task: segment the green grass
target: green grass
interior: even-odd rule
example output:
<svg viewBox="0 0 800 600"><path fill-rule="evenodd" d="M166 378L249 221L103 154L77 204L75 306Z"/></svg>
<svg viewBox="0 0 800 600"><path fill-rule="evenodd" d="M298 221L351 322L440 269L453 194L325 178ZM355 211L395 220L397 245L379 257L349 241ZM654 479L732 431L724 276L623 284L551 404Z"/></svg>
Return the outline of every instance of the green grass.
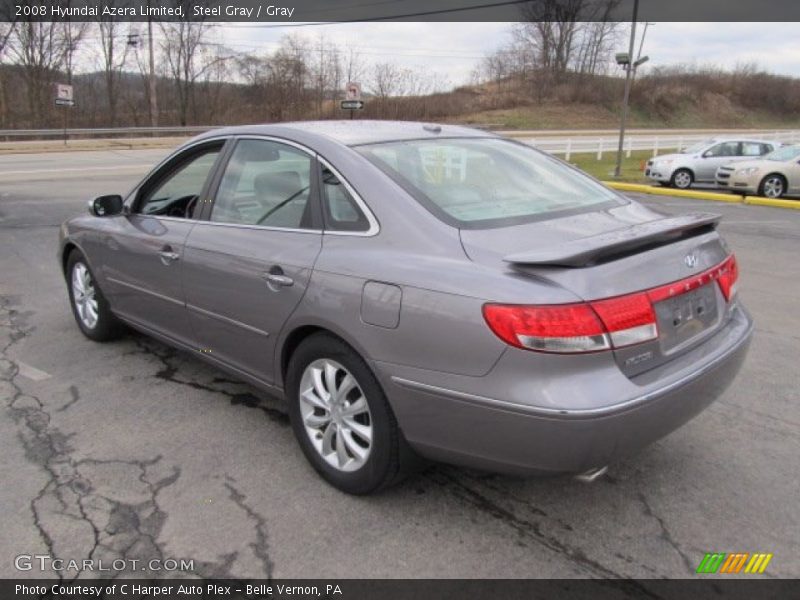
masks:
<svg viewBox="0 0 800 600"><path fill-rule="evenodd" d="M596 153L571 154L569 162L593 176L601 180L613 180L634 183L649 183L643 172L643 163L652 156L652 151L635 151L631 153L631 157L627 158L624 153L620 177L615 179L613 175L616 163L616 151L602 153L602 160L597 160ZM563 159L565 155L558 155Z"/></svg>

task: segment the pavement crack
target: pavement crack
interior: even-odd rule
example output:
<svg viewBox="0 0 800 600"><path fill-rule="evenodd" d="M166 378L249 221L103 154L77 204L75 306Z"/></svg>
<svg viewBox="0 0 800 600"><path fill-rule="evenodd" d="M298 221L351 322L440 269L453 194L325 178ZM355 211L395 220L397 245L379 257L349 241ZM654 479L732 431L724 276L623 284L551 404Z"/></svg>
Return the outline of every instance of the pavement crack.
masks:
<svg viewBox="0 0 800 600"><path fill-rule="evenodd" d="M80 399L80 395L77 386L71 384L68 389L70 393L71 399L66 403L62 406L55 411L57 412L62 412L68 409Z"/></svg>
<svg viewBox="0 0 800 600"><path fill-rule="evenodd" d="M624 575L615 571L588 557L582 549L568 545L554 536L546 534L539 523L519 516L512 510L503 506L474 485L469 485L459 478L443 469L438 469L428 475L429 479L436 483L460 500L502 523L516 532L523 538L531 541L567 559L595 577L621 580L620 589L633 597L660 598L640 582L627 579ZM542 516L540 512L532 511L538 516Z"/></svg>
<svg viewBox="0 0 800 600"><path fill-rule="evenodd" d="M178 377L179 367L172 362L178 355L177 351L171 348L155 348L149 340L146 341L140 338L134 338L134 342L140 353L154 357L159 361L161 368L155 373L155 377L176 384L207 392L220 394L228 398L232 406L242 406L259 410L271 421L283 426L289 426L289 417L285 411L264 404L263 400L251 393L231 390L223 387L218 387L219 384L245 386L244 382L216 376L211 380L211 384L203 383Z"/></svg>
<svg viewBox="0 0 800 600"><path fill-rule="evenodd" d="M23 327L19 312L12 308L12 299L0 296L0 333L7 339L0 349L0 379L10 385L6 408L19 427L17 435L27 459L42 469L47 479L29 503L33 523L50 558L81 563L85 559L99 559L112 564L118 559L136 559L137 563L128 562L124 570L114 570L108 575L113 578L134 573L157 577L172 574L150 569L150 560L158 559L163 567L165 553L158 539L168 515L159 504L160 492L179 481L180 467L174 466L163 476L153 474L163 456L143 460L131 459L76 458L70 442L74 434L66 434L53 424L45 403L35 396L25 393L16 379L19 372L18 364L9 356L13 345L28 335L30 330ZM223 556L219 562L192 561L198 576L231 577L230 570L236 558L234 554ZM81 577L82 570L76 569L48 570L48 575L61 581ZM69 387L71 400L54 412L62 412L81 398L75 385ZM70 527L63 534L58 522L62 519L84 524L85 529ZM113 497L121 492L127 494L127 498ZM139 482L138 489L130 482Z"/></svg>
<svg viewBox="0 0 800 600"><path fill-rule="evenodd" d="M259 513L246 503L246 496L233 485L234 479L229 476L225 476L228 481L224 485L228 489L230 498L247 516L250 520L254 521L255 541L249 545L256 557L260 560L264 576L271 581L274 567L273 563L269 556L269 550L266 519Z"/></svg>
<svg viewBox="0 0 800 600"><path fill-rule="evenodd" d="M638 492L637 497L643 506L645 515L656 520L660 529L660 537L678 554L687 570L687 573L692 574L696 571L692 561L685 553L674 539L666 525L664 519L654 512L647 499L642 492Z"/></svg>

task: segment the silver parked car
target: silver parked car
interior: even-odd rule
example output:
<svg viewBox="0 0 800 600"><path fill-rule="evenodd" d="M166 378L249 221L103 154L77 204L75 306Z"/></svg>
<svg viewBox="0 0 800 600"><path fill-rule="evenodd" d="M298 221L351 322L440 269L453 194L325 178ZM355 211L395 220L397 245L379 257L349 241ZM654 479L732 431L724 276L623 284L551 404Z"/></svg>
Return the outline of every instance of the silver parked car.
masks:
<svg viewBox="0 0 800 600"><path fill-rule="evenodd" d="M645 168L645 176L655 182L685 190L695 183L714 183L717 169L721 166L728 163L764 155L778 147L779 143L772 141L752 139L735 139L717 140L711 139L690 146L677 153L661 155L647 161Z"/></svg>
<svg viewBox="0 0 800 600"><path fill-rule="evenodd" d="M733 380L745 356L753 325L736 296L737 263L716 229L718 216L701 214L667 217L620 195L563 162L523 144L472 129L424 124L362 121L250 126L212 131L191 140L158 165L126 196L104 195L91 201L89 214L70 219L61 228L60 257L77 326L90 339L106 342L124 333L123 323L187 351L269 392L284 395L296 437L309 462L328 482L350 493L367 493L393 482L415 455L496 471L527 473L567 472L596 474L617 457L632 453L682 425L708 406Z"/></svg>
<svg viewBox="0 0 800 600"><path fill-rule="evenodd" d="M719 187L728 189L734 192L745 194L756 194L770 198L781 198L784 194L795 195L800 194L800 145L782 147L759 159L749 160L723 166L718 169L716 175L716 182Z"/></svg>

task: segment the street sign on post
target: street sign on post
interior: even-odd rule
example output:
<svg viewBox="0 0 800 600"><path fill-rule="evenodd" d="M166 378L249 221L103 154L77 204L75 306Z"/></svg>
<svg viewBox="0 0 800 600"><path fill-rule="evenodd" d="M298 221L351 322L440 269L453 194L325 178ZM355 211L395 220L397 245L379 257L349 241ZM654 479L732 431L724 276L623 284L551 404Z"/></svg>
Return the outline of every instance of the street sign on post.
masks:
<svg viewBox="0 0 800 600"><path fill-rule="evenodd" d="M354 82L347 82L345 90L345 101L361 101L361 88L360 83Z"/></svg>
<svg viewBox="0 0 800 600"><path fill-rule="evenodd" d="M67 133L68 117L66 108L74 106L73 90L73 86L68 84L55 84L55 105L64 107L64 144L67 145Z"/></svg>
<svg viewBox="0 0 800 600"><path fill-rule="evenodd" d="M353 119L353 115L354 111L363 109L364 103L361 99L361 85L357 82L347 82L345 89L345 99L341 103L341 109L350 111L350 119Z"/></svg>
<svg viewBox="0 0 800 600"><path fill-rule="evenodd" d="M341 108L347 110L354 110L363 109L364 105L364 102L360 100L345 100L341 102Z"/></svg>
<svg viewBox="0 0 800 600"><path fill-rule="evenodd" d="M57 105L70 106L74 105L73 90L73 86L66 84L55 84L55 101Z"/></svg>

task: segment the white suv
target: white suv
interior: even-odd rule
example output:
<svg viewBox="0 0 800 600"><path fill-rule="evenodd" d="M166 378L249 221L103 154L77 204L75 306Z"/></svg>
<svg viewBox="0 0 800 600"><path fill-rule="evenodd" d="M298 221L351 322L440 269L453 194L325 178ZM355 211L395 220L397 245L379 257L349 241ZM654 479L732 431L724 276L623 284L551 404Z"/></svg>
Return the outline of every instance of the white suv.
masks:
<svg viewBox="0 0 800 600"><path fill-rule="evenodd" d="M715 183L715 175L718 168L724 164L736 161L757 158L777 148L780 144L774 141L747 139L711 139L693 145L677 153L659 156L647 161L645 169L645 176L658 183L684 189L688 188L694 183Z"/></svg>

